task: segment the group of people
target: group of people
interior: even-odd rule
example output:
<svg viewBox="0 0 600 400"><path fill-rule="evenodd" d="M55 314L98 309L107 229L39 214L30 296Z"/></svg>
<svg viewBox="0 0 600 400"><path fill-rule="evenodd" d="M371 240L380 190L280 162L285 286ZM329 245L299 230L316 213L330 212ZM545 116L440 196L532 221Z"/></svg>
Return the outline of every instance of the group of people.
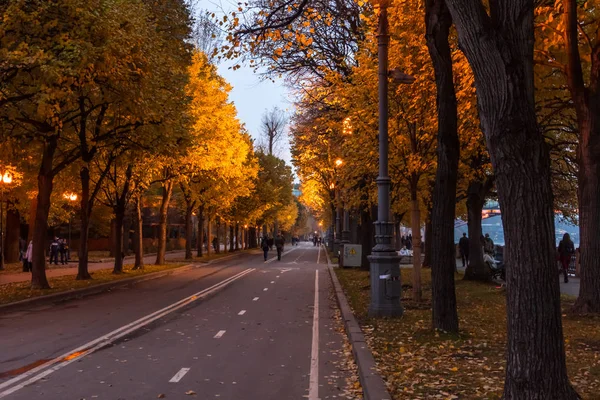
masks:
<svg viewBox="0 0 600 400"><path fill-rule="evenodd" d="M411 233L406 236L402 235L401 238L401 247L406 249L407 250L412 250L413 245L412 244L413 242L412 233Z"/></svg>
<svg viewBox="0 0 600 400"><path fill-rule="evenodd" d="M459 241L459 251L461 256L462 262L462 266L464 267L468 266L469 262L469 239L466 233L463 233L463 235ZM495 253L495 245L488 232L484 235L480 235L480 244L483 250L484 254L488 254L493 257Z"/></svg>
<svg viewBox="0 0 600 400"><path fill-rule="evenodd" d="M284 247L285 241L281 233L278 233L276 237L274 238L266 236L266 235L261 238L261 247L264 253L264 261L266 262L268 257L268 253L271 248L276 247L277 254L277 258L280 262Z"/></svg>
<svg viewBox="0 0 600 400"><path fill-rule="evenodd" d="M314 235L312 241L313 241L313 245L315 246L319 245L320 246L322 242L322 238L320 236L316 235Z"/></svg>
<svg viewBox="0 0 600 400"><path fill-rule="evenodd" d="M68 242L64 238L54 237L50 245L50 259L49 263L52 264L53 260L55 265L58 265L58 257L60 253L60 261L63 265L67 264L70 258Z"/></svg>

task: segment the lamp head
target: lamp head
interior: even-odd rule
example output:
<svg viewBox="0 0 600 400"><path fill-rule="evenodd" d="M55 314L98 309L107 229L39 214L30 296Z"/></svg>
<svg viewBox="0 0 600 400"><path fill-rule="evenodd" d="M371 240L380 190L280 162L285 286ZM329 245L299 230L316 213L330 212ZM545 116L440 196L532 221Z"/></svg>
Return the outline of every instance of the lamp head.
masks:
<svg viewBox="0 0 600 400"><path fill-rule="evenodd" d="M4 173L2 177L2 182L8 184L12 183L13 177L12 173L11 173L7 171L7 172Z"/></svg>

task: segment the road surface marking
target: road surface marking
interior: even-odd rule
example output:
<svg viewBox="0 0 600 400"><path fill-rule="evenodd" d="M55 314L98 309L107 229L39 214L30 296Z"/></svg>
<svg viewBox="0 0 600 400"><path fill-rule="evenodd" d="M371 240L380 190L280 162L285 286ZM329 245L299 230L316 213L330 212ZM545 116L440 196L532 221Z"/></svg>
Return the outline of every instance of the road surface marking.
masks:
<svg viewBox="0 0 600 400"><path fill-rule="evenodd" d="M272 284L273 284L276 282L274 281L269 282Z"/></svg>
<svg viewBox="0 0 600 400"><path fill-rule="evenodd" d="M268 291L268 288L264 288L263 291Z"/></svg>
<svg viewBox="0 0 600 400"><path fill-rule="evenodd" d="M292 270L292 268L286 268L284 269L280 269L282 275L284 273Z"/></svg>
<svg viewBox="0 0 600 400"><path fill-rule="evenodd" d="M220 338L224 335L226 331L224 330L220 330L214 337L215 339L219 339Z"/></svg>
<svg viewBox="0 0 600 400"><path fill-rule="evenodd" d="M189 372L190 368L182 368L168 381L171 383L176 383L178 382Z"/></svg>
<svg viewBox="0 0 600 400"><path fill-rule="evenodd" d="M276 278L279 278L281 276L277 275Z"/></svg>
<svg viewBox="0 0 600 400"><path fill-rule="evenodd" d="M246 310L242 310L237 314L240 315L244 315L246 312Z"/></svg>
<svg viewBox="0 0 600 400"><path fill-rule="evenodd" d="M0 393L0 399L5 397L21 389L46 377L52 373L88 355L109 345L119 339L165 316L215 292L235 281L254 271L254 268L249 268L210 287L161 309L132 322L66 353L46 362L26 372L0 384L0 390L8 388ZM27 378L30 378L18 384L17 383Z"/></svg>
<svg viewBox="0 0 600 400"><path fill-rule="evenodd" d="M253 297L253 301L255 301L259 300L259 297L255 297L254 299Z"/></svg>
<svg viewBox="0 0 600 400"><path fill-rule="evenodd" d="M321 263L320 262L321 247L319 247L318 252L317 264Z"/></svg>
<svg viewBox="0 0 600 400"><path fill-rule="evenodd" d="M312 341L310 374L309 389L309 393L308 400L318 400L318 382L319 350L319 282L318 278L319 276L318 271L315 271L315 294L313 320Z"/></svg>
<svg viewBox="0 0 600 400"><path fill-rule="evenodd" d="M276 260L277 260L277 256L276 256L264 262L266 263L270 263ZM283 256L290 253L291 252L295 250L294 248L291 249L283 253L282 252L282 257Z"/></svg>

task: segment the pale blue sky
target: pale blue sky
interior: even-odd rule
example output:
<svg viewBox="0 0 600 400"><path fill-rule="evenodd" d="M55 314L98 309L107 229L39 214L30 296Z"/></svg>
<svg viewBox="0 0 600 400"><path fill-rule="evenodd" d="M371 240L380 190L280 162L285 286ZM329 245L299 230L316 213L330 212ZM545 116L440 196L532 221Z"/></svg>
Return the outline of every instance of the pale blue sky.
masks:
<svg viewBox="0 0 600 400"><path fill-rule="evenodd" d="M265 111L277 106L291 115L292 107L291 94L284 85L282 80L265 80L253 72L253 68L242 64L240 68L235 71L229 68L236 63L233 62L222 62L217 66L219 74L225 78L232 86L230 97L236 107L240 119L254 138L258 139L260 132L260 126L261 118ZM236 8L236 1L226 0L196 0L194 8L212 11L218 15L223 15L223 10ZM287 136L280 143L278 155L291 165L291 155L289 149L289 142Z"/></svg>

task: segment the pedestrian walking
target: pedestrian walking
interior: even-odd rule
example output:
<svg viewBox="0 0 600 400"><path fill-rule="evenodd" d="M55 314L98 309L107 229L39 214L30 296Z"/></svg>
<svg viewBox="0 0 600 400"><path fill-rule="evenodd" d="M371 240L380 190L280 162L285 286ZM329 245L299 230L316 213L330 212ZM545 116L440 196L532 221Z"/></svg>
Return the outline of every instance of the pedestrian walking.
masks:
<svg viewBox="0 0 600 400"><path fill-rule="evenodd" d="M462 261L462 266L464 267L468 266L469 260L469 240L466 233L463 233L463 236L460 238L459 243L459 250L461 255Z"/></svg>
<svg viewBox="0 0 600 400"><path fill-rule="evenodd" d="M265 236L264 236L261 241L261 246L264 253L264 259L265 263L267 261L269 248L268 242L268 238Z"/></svg>
<svg viewBox="0 0 600 400"><path fill-rule="evenodd" d="M59 238L55 237L53 241L51 242L50 247L50 259L49 264L52 264L53 260L54 260L55 265L58 265L58 261L59 247L60 247L59 242Z"/></svg>
<svg viewBox="0 0 600 400"><path fill-rule="evenodd" d="M32 247L33 241L30 241L28 245L25 253L23 259L23 272L28 272L32 270Z"/></svg>
<svg viewBox="0 0 600 400"><path fill-rule="evenodd" d="M276 247L277 253L277 257L279 261L281 260L281 256L283 251L284 245L285 242L283 236L282 238L281 233L278 233L274 243Z"/></svg>
<svg viewBox="0 0 600 400"><path fill-rule="evenodd" d="M572 256L575 252L574 245L570 238L570 235L567 233L565 233L562 240L560 242L558 248L558 253L562 268L562 272L564 273L564 282L568 284L568 269Z"/></svg>

